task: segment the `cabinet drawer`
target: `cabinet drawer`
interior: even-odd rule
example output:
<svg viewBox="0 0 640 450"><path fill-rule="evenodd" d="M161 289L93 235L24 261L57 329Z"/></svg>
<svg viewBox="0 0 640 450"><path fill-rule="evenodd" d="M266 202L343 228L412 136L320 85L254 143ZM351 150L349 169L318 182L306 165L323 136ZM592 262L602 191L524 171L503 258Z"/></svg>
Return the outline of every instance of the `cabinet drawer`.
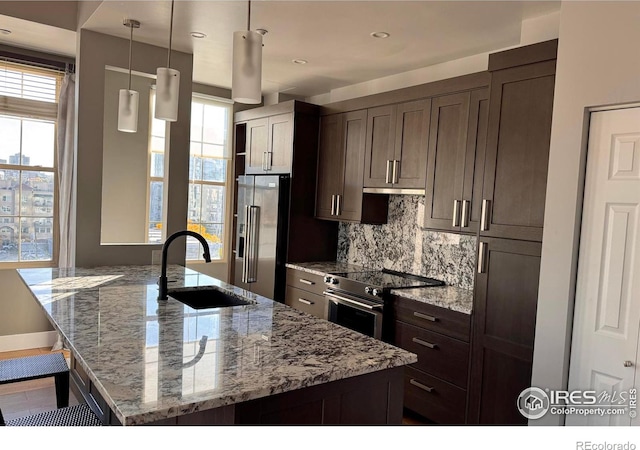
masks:
<svg viewBox="0 0 640 450"><path fill-rule="evenodd" d="M405 370L404 399L404 407L413 411L439 424L465 424L466 391L430 375L407 366Z"/></svg>
<svg viewBox="0 0 640 450"><path fill-rule="evenodd" d="M298 270L289 268L287 270L287 279L286 284L308 292L314 293L318 295L322 295L325 288L324 280L323 276Z"/></svg>
<svg viewBox="0 0 640 450"><path fill-rule="evenodd" d="M401 322L396 322L394 343L400 347L418 355L418 362L412 366L437 377L466 389L468 377L469 344Z"/></svg>
<svg viewBox="0 0 640 450"><path fill-rule="evenodd" d="M285 304L294 308L325 320L327 316L326 300L324 296L305 291L292 286L286 286Z"/></svg>
<svg viewBox="0 0 640 450"><path fill-rule="evenodd" d="M470 337L470 315L454 311L405 298L393 296L393 309L394 319L455 338L468 342Z"/></svg>

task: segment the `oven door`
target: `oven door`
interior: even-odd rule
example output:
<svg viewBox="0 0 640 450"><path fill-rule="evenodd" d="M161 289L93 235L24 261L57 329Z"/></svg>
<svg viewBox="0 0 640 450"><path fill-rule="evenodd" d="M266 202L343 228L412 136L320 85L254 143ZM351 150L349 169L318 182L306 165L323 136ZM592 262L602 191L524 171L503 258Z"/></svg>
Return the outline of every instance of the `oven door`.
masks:
<svg viewBox="0 0 640 450"><path fill-rule="evenodd" d="M353 297L347 294L327 289L324 294L328 304L328 319L329 321L343 326L377 339L381 339L382 332L383 304L356 297Z"/></svg>

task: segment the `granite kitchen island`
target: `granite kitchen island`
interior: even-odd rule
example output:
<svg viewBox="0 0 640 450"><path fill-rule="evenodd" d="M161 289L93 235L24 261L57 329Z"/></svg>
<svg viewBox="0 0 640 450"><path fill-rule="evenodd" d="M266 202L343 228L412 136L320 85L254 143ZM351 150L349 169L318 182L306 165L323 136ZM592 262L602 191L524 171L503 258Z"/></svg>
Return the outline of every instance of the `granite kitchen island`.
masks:
<svg viewBox="0 0 640 450"><path fill-rule="evenodd" d="M61 269L21 269L17 271L71 351L71 385L77 395L81 395L105 423L128 425L155 424L288 424L292 423L399 424L402 418L403 378L404 366L418 361L413 354L183 267L175 265L168 268L169 291L192 287L213 286L232 295L249 301L250 305L207 309L194 309L170 297L165 303L157 301L159 266L131 266Z"/></svg>

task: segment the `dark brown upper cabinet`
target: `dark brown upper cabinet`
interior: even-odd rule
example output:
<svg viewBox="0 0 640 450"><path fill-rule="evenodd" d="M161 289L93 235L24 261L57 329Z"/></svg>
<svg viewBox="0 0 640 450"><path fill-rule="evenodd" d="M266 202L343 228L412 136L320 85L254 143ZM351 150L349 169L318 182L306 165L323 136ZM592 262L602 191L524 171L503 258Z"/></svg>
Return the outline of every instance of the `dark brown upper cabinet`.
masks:
<svg viewBox="0 0 640 450"><path fill-rule="evenodd" d="M294 121L292 112L263 118L255 119L247 121L246 134L247 150L245 174L271 174L290 173L292 164L293 140Z"/></svg>
<svg viewBox="0 0 640 450"><path fill-rule="evenodd" d="M426 180L425 211L425 228L474 233L478 230L482 190L484 154L486 143L486 132L488 113L488 88L432 98L430 133Z"/></svg>
<svg viewBox="0 0 640 450"><path fill-rule="evenodd" d="M364 178L364 188L401 189L416 189L423 190L425 185L425 175L429 134L430 108L431 100L425 99L408 102L395 105L390 105L369 109L367 115L366 146Z"/></svg>
<svg viewBox="0 0 640 450"><path fill-rule="evenodd" d="M556 63L555 58L547 60L493 71L492 75L485 164L480 235L542 242L542 238L552 116Z"/></svg>
<svg viewBox="0 0 640 450"><path fill-rule="evenodd" d="M319 143L316 202L316 217L329 220L368 223L386 223L388 204L388 195L363 194L363 175L367 114L366 110L345 113L323 116L320 125L320 145Z"/></svg>

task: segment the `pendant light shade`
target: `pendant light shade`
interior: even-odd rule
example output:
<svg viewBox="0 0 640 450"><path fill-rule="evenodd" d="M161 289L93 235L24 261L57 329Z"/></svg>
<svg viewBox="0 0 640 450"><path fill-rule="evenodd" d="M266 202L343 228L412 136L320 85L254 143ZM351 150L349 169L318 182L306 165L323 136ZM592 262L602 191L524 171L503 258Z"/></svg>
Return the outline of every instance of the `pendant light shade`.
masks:
<svg viewBox="0 0 640 450"><path fill-rule="evenodd" d="M157 69L156 78L156 95L154 116L157 119L173 122L177 121L179 96L180 74L178 70L170 68L172 33L174 10L174 0L171 1L171 16L168 53L167 62L167 68L161 67Z"/></svg>
<svg viewBox="0 0 640 450"><path fill-rule="evenodd" d="M137 91L126 89L120 89L119 94L118 121L118 130L122 132L129 132L133 133L137 132L138 117L139 95Z"/></svg>
<svg viewBox="0 0 640 450"><path fill-rule="evenodd" d="M133 133L137 132L138 117L139 95L137 91L131 90L131 74L132 54L133 28L140 28L140 21L125 19L122 24L130 28L129 63L129 70L128 89L120 89L119 93L118 116L118 125L117 129L122 132L129 132Z"/></svg>
<svg viewBox="0 0 640 450"><path fill-rule="evenodd" d="M262 51L262 34L256 31L249 31L234 31L233 40L232 94L232 99L237 102L247 104L261 104Z"/></svg>
<svg viewBox="0 0 640 450"><path fill-rule="evenodd" d="M156 75L156 90L155 113L155 118L167 121L173 122L177 121L178 103L179 95L180 73L178 70L172 69L168 68L158 68Z"/></svg>
<svg viewBox="0 0 640 450"><path fill-rule="evenodd" d="M247 26L246 31L240 31L234 32L233 38L232 73L232 99L236 102L247 104L260 104L262 100L261 89L263 36L267 30L251 31L251 1L248 1L247 20Z"/></svg>

